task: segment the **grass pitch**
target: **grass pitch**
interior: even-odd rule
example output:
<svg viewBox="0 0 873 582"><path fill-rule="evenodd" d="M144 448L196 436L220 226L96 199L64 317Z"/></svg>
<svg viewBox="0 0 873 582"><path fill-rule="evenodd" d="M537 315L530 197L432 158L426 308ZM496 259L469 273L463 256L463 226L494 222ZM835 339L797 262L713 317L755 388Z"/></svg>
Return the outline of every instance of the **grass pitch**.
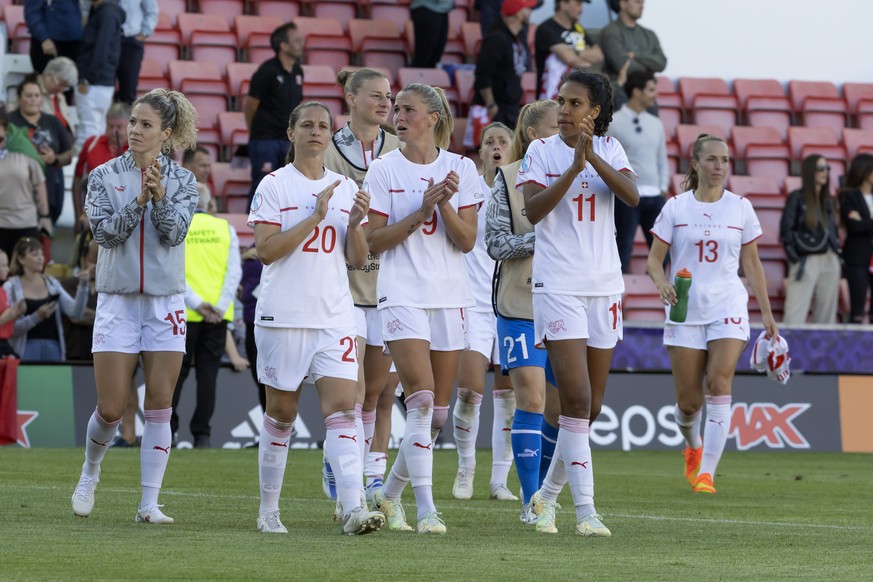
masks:
<svg viewBox="0 0 873 582"><path fill-rule="evenodd" d="M614 536L609 539L587 539L574 535L575 519L569 492L561 494L557 535L538 534L518 521L520 503L488 500L490 452L479 453L474 500L453 500L451 490L457 460L455 451L435 452L435 499L449 530L444 538L386 531L363 537L339 536L339 525L331 521L333 502L324 498L320 486L320 451L291 450L281 506L289 536L259 534L254 527L258 508L257 453L253 450L175 450L171 457L161 501L176 523L168 527L133 523L139 496L139 450L113 449L106 457L94 512L86 519L73 517L69 501L83 461L82 449L36 449L2 448L0 456L0 580L134 580L157 579L224 580L284 579L303 580L514 580L535 581L591 578L633 580L743 580L784 579L873 580L873 458L869 455L806 453L727 453L716 477L717 496L693 495L683 477L681 453L595 451L597 507ZM412 524L415 512L411 489L403 495ZM519 489L513 473L510 489Z"/></svg>

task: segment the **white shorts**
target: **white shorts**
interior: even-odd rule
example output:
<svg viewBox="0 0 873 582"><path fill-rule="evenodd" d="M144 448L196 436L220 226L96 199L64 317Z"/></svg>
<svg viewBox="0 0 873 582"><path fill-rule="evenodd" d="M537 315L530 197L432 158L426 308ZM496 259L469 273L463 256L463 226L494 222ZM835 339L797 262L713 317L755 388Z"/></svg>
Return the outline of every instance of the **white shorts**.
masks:
<svg viewBox="0 0 873 582"><path fill-rule="evenodd" d="M579 296L533 293L534 322L536 347L543 347L544 340L586 339L588 346L601 349L612 349L623 336L623 327L620 294L608 296Z"/></svg>
<svg viewBox="0 0 873 582"><path fill-rule="evenodd" d="M666 322L664 330L663 340L664 346L674 346L702 350L706 350L709 342L721 339L736 339L748 342L750 337L748 317L734 317L716 321L706 325L683 325Z"/></svg>
<svg viewBox="0 0 873 582"><path fill-rule="evenodd" d="M382 332L382 325L381 316L377 308L373 307L363 307L354 307L357 332L357 336L364 337L368 346L383 347Z"/></svg>
<svg viewBox="0 0 873 582"><path fill-rule="evenodd" d="M498 342L496 317L492 311L473 311L467 310L468 326L469 349L477 352L483 355L494 365L500 365L499 345Z"/></svg>
<svg viewBox="0 0 873 582"><path fill-rule="evenodd" d="M313 383L324 377L346 379L357 382L358 378L358 361L355 329L349 328L317 329L301 328L274 328L255 325L255 338L258 351L257 368L259 381L276 389L287 391L296 391L302 382L308 378Z"/></svg>
<svg viewBox="0 0 873 582"><path fill-rule="evenodd" d="M466 320L466 308L430 308L430 309L395 306L380 310L382 321L382 336L385 344L384 351L388 355L388 342L406 339L420 339L428 341L432 351L449 351L462 350L468 347Z"/></svg>
<svg viewBox="0 0 873 582"><path fill-rule="evenodd" d="M163 296L99 293L93 330L92 352L116 352L134 354L142 352L186 352L186 343L187 315L183 294Z"/></svg>

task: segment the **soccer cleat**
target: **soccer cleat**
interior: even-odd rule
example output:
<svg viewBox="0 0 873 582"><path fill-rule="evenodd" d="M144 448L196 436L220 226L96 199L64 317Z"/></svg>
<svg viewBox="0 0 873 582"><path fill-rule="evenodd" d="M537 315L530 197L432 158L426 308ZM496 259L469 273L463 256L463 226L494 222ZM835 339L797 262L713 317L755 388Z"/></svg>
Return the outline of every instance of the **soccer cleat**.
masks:
<svg viewBox="0 0 873 582"><path fill-rule="evenodd" d="M447 532L446 527L438 512L433 511L425 514L425 516L418 520L417 527L417 533L422 534L438 534L443 535Z"/></svg>
<svg viewBox="0 0 873 582"><path fill-rule="evenodd" d="M335 478L330 464L325 456L323 459L323 478L322 485L324 494L330 499L335 500L337 499Z"/></svg>
<svg viewBox="0 0 873 582"><path fill-rule="evenodd" d="M368 507L377 508L378 506L377 501L377 497L381 494L383 483L381 479L375 479L371 484L366 486L364 491L365 493L365 497Z"/></svg>
<svg viewBox="0 0 873 582"><path fill-rule="evenodd" d="M385 516L380 512L369 512L363 507L358 507L343 517L343 533L347 535L361 535L375 532L382 528L385 523Z"/></svg>
<svg viewBox="0 0 873 582"><path fill-rule="evenodd" d="M507 488L505 484L499 484L495 485L492 485L490 491L490 498L493 499L503 501L518 501L519 499Z"/></svg>
<svg viewBox="0 0 873 582"><path fill-rule="evenodd" d="M400 531L412 531L413 529L406 521L405 511L400 500L391 500L383 497L380 490L376 497L376 507L384 516L389 530Z"/></svg>
<svg viewBox="0 0 873 582"><path fill-rule="evenodd" d="M138 509L135 519L136 522L142 522L162 525L175 523L174 522L173 518L164 515L160 509L164 505L153 505L143 508Z"/></svg>
<svg viewBox="0 0 873 582"><path fill-rule="evenodd" d="M538 492L534 494L537 496L537 501L532 497L530 504L537 516L536 521L536 532L543 533L553 534L558 532L555 523L555 510L557 505L554 501L543 499Z"/></svg>
<svg viewBox="0 0 873 582"><path fill-rule="evenodd" d="M683 450L685 473L685 477L689 484L693 486L698 473L702 458L702 446L696 449L691 448L686 446L687 447Z"/></svg>
<svg viewBox="0 0 873 582"><path fill-rule="evenodd" d="M287 528L281 523L278 511L268 513L259 515L257 522L257 528L259 532L268 533L281 534L288 533Z"/></svg>
<svg viewBox="0 0 873 582"><path fill-rule="evenodd" d="M532 525L536 524L537 520L537 516L533 510L532 503L527 503L529 504L524 505L521 511L520 516L520 521L527 525Z"/></svg>
<svg viewBox="0 0 873 582"><path fill-rule="evenodd" d="M72 507L74 515L81 517L88 517L93 509L95 501L95 493L96 487L99 482L99 477L92 478L82 475L76 487L72 496Z"/></svg>
<svg viewBox="0 0 873 582"><path fill-rule="evenodd" d="M694 492L699 493L715 494L716 492L711 474L707 473L703 473L698 476L691 485Z"/></svg>
<svg viewBox="0 0 873 582"><path fill-rule="evenodd" d="M471 499L473 495L473 488L474 472L462 469L459 469L454 482L453 491L453 496L457 499Z"/></svg>
<svg viewBox="0 0 873 582"><path fill-rule="evenodd" d="M577 523L576 530L576 534L587 537L611 537L611 532L601 521L602 517L594 513L592 513L585 516Z"/></svg>

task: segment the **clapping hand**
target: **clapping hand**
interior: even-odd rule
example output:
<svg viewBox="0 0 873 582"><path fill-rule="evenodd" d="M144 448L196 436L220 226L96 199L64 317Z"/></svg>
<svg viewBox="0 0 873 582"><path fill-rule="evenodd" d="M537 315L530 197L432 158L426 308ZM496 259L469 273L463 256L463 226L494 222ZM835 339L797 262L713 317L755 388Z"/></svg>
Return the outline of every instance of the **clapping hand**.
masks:
<svg viewBox="0 0 873 582"><path fill-rule="evenodd" d="M362 190L359 190L355 196L354 204L349 214L349 227L354 227L358 226L367 214L369 210L370 195Z"/></svg>
<svg viewBox="0 0 873 582"><path fill-rule="evenodd" d="M317 216L321 219L324 219L327 213L329 206L329 202L333 195L335 190L339 185L341 181L337 180L316 195L316 206L313 214Z"/></svg>

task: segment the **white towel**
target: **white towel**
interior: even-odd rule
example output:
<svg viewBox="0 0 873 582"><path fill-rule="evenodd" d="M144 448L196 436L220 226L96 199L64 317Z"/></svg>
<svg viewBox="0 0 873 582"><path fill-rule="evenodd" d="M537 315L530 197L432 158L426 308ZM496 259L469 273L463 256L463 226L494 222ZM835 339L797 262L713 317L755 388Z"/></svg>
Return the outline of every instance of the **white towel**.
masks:
<svg viewBox="0 0 873 582"><path fill-rule="evenodd" d="M766 372L769 378L782 384L786 384L790 378L790 357L788 343L781 335L777 341L766 339L766 330L761 332L756 341L751 354L750 361L751 368L760 372Z"/></svg>

